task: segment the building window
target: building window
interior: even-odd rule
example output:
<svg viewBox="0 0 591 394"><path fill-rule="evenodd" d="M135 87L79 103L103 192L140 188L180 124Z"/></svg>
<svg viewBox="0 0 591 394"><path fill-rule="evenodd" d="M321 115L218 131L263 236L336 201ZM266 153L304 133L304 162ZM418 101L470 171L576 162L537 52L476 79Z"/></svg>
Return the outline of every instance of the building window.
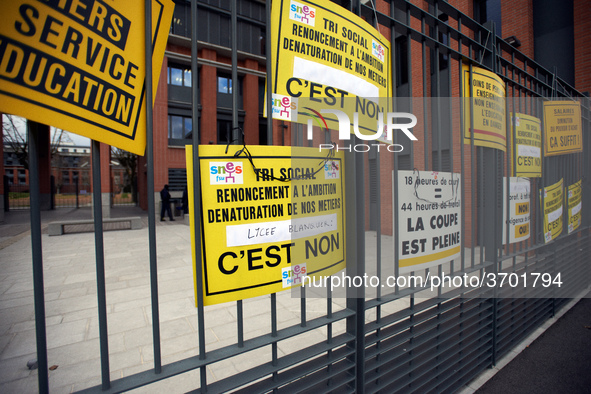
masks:
<svg viewBox="0 0 591 394"><path fill-rule="evenodd" d="M63 185L68 185L70 184L70 180L69 171L62 171L62 181Z"/></svg>
<svg viewBox="0 0 591 394"><path fill-rule="evenodd" d="M218 76L218 93L232 94L232 79L228 77L222 76Z"/></svg>
<svg viewBox="0 0 591 394"><path fill-rule="evenodd" d="M11 153L5 153L5 161L4 165L10 166L8 165L13 165L13 154Z"/></svg>
<svg viewBox="0 0 591 394"><path fill-rule="evenodd" d="M169 129L169 139L188 139L192 138L192 119L191 117L175 115L169 115L168 119Z"/></svg>
<svg viewBox="0 0 591 394"><path fill-rule="evenodd" d="M14 184L13 179L14 181L14 177L13 170L11 169L7 169L5 170L5 174L7 178L7 180L9 185L13 185Z"/></svg>
<svg viewBox="0 0 591 394"><path fill-rule="evenodd" d="M232 125L232 121L230 116L226 115L218 114L217 127L217 144L228 144L232 139L233 132ZM243 131L243 121L241 118L239 121L239 126Z"/></svg>
<svg viewBox="0 0 591 394"><path fill-rule="evenodd" d="M193 132L193 124L191 115L189 110L185 110L177 108L169 108L168 123L168 144L171 146L183 146L188 144L192 144Z"/></svg>
<svg viewBox="0 0 591 394"><path fill-rule="evenodd" d="M18 172L18 181L19 185L26 185L26 170L22 169L19 169Z"/></svg>
<svg viewBox="0 0 591 394"><path fill-rule="evenodd" d="M192 87L191 70L189 66L189 68L180 66L168 65L167 81L169 85L188 87Z"/></svg>
<svg viewBox="0 0 591 394"><path fill-rule="evenodd" d="M395 41L395 48L396 54L395 58L396 64L396 78L397 86L403 85L408 83L409 78L408 71L408 42L406 36L399 36Z"/></svg>

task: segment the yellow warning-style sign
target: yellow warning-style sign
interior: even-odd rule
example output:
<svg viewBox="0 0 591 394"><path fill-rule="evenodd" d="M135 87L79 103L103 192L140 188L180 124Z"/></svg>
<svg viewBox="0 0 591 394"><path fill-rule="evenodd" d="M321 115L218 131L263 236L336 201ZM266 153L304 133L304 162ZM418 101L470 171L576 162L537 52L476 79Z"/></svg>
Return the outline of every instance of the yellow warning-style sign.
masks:
<svg viewBox="0 0 591 394"><path fill-rule="evenodd" d="M561 180L552 185L546 187L541 191L543 194L541 200L543 212L543 227L544 239L546 243L550 242L556 238L562 233L563 225L563 178Z"/></svg>
<svg viewBox="0 0 591 394"><path fill-rule="evenodd" d="M512 174L517 177L542 177L542 140L541 119L524 114L517 113L513 115L511 125L512 129L511 138L509 146L511 160Z"/></svg>
<svg viewBox="0 0 591 394"><path fill-rule="evenodd" d="M506 151L507 140L506 131L505 84L499 76L487 70L477 67L472 67L472 78L470 78L470 67L463 64L464 128L464 134L463 139L465 144L470 144L473 137L474 145L488 147ZM470 118L473 113L473 120Z"/></svg>
<svg viewBox="0 0 591 394"><path fill-rule="evenodd" d="M70 1L50 0L32 2L23 0L1 0L2 22L0 26L0 111L21 116L44 124L48 124L140 155L144 154L146 141L145 90L146 69L145 64L145 0L74 0ZM175 4L170 0L153 0L152 5L152 34L153 50L152 59L154 92L158 81Z"/></svg>
<svg viewBox="0 0 591 394"><path fill-rule="evenodd" d="M581 210L582 206L582 181L580 180L573 184L568 187L567 201L568 211L568 232L569 234L579 228L581 224L582 216Z"/></svg>
<svg viewBox="0 0 591 394"><path fill-rule="evenodd" d="M385 113L389 111L392 88L390 42L375 28L358 16L337 4L327 0L279 0L273 2L271 28L273 69L272 80L272 118L306 124L310 120L314 121L321 110L333 110L344 111L353 121L353 113L357 112L359 117L358 124L362 133L370 135L376 133L377 112ZM326 117L327 127L336 130L340 124L335 117Z"/></svg>
<svg viewBox="0 0 591 394"><path fill-rule="evenodd" d="M202 239L196 243L194 222L191 222L193 252L200 244L202 252L203 292L204 306L247 298L281 291L302 285L305 277L313 278L331 275L345 267L343 151L329 157L317 149L277 146L248 146L239 156L234 155L243 148L231 145L226 154L226 146L199 146L201 185ZM190 211L193 212L192 147L186 146Z"/></svg>
<svg viewBox="0 0 591 394"><path fill-rule="evenodd" d="M544 104L544 124L545 138L544 151L546 156L559 155L580 152L582 152L582 124L580 103L572 101L546 101Z"/></svg>

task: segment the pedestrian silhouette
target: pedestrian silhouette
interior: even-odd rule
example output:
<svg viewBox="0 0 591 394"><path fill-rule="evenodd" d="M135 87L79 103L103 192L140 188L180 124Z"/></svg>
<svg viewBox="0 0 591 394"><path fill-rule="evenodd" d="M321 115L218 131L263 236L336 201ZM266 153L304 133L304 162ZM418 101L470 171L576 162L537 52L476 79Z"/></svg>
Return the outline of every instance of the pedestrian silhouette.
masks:
<svg viewBox="0 0 591 394"><path fill-rule="evenodd" d="M161 191L160 190L161 204L162 204L161 209L161 221L165 221L164 217L166 212L170 218L170 222L175 220L173 217L170 204L170 200L171 196L169 192L169 187L167 183Z"/></svg>

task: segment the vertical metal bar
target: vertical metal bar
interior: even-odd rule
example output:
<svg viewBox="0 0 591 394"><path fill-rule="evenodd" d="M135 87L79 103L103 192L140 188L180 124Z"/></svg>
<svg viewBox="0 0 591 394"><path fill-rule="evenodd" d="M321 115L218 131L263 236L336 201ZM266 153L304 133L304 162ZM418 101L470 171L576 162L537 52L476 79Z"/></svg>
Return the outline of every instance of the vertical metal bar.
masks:
<svg viewBox="0 0 591 394"><path fill-rule="evenodd" d="M266 74L267 82L266 86L267 90L267 102L265 103L267 111L267 145L273 145L273 132L272 109L271 100L272 102L272 94L274 90L272 85L273 83L272 75L271 42L271 1L265 1L266 21L266 40L265 44L266 58ZM282 134L285 130L281 130Z"/></svg>
<svg viewBox="0 0 591 394"><path fill-rule="evenodd" d="M243 347L244 345L244 335L243 312L243 300L237 300L236 304L237 314L237 346L239 347Z"/></svg>
<svg viewBox="0 0 591 394"><path fill-rule="evenodd" d="M231 63L232 85L232 129L230 143L235 140L238 145L242 142L241 139L243 138L239 129L238 114L238 101L239 85L237 71L237 47L238 39L237 16L237 0L231 0ZM238 299L236 303L237 317L237 347L244 347L243 301Z"/></svg>
<svg viewBox="0 0 591 394"><path fill-rule="evenodd" d="M462 237L461 246L461 269L464 273L465 265L465 230L465 191L465 178L464 174L465 162L464 140L465 130L464 130L466 126L464 116L465 110L464 106L465 102L464 96L463 77L464 79L462 56L458 59L459 81L459 96L461 101L459 106L460 128L460 132L461 136L460 141L460 162L461 182L460 186L461 190L461 202L462 200L461 208L461 231ZM463 49L462 38L462 28L461 15L458 18L458 29L460 33L458 40L459 53L462 55ZM452 130L452 136L453 134L453 128Z"/></svg>
<svg viewBox="0 0 591 394"><path fill-rule="evenodd" d="M434 30L434 38L437 43L432 53L434 53L434 67L433 77L435 80L435 93L436 101L435 105L436 119L434 127L437 133L437 143L438 171L443 171L442 164L442 155L441 124L440 99L441 95L440 79L440 63L439 59L440 55L439 36L438 2L435 0L434 9L434 19L435 23Z"/></svg>
<svg viewBox="0 0 591 394"><path fill-rule="evenodd" d="M301 327L306 327L306 289L303 285L300 288L300 303L301 317L301 321L300 323Z"/></svg>
<svg viewBox="0 0 591 394"><path fill-rule="evenodd" d="M41 224L40 207L40 192L38 152L38 124L28 120L27 127L29 146L29 171L31 236L35 313L37 358L38 366L38 384L40 393L49 393L46 329L44 295L43 263L42 252Z"/></svg>
<svg viewBox="0 0 591 394"><path fill-rule="evenodd" d="M203 279L201 245L201 196L199 146L199 112L198 105L199 101L198 88L198 4L197 0L191 0L191 59L192 81L192 118L193 128L192 143L193 147L192 151L193 171L193 210L190 220L194 222L195 249L194 253L195 257L195 266L197 302L198 330L199 360L206 360L205 331L204 304L203 295ZM200 387L203 392L207 392L207 382L206 365L200 368Z"/></svg>
<svg viewBox="0 0 591 394"><path fill-rule="evenodd" d="M363 162L361 154L349 151L345 153L345 166L346 170L345 177L346 211L355 213L351 219L347 219L345 236L348 247L346 251L347 267L347 275L352 277L356 275L363 276L365 268L365 214L364 209L357 209L364 206L364 188L361 182L364 178L363 169ZM364 368L365 364L364 353L364 325L365 321L364 296L364 287L347 287L346 306L356 314L346 319L346 331L356 338L346 345L355 350L350 358L355 364L355 381L353 389L360 394L364 389ZM348 148L359 141L355 136L354 140L346 141Z"/></svg>
<svg viewBox="0 0 591 394"><path fill-rule="evenodd" d="M145 81L146 87L146 136L147 146L146 150L147 172L148 208L148 232L149 244L150 276L152 319L154 357L154 369L155 373L161 373L161 355L159 317L158 291L157 268L156 240L155 221L154 170L153 137L153 104L152 35L152 9L151 0L145 0L145 53L146 75Z"/></svg>
<svg viewBox="0 0 591 394"><path fill-rule="evenodd" d="M429 167L429 150L428 115L427 110L429 106L427 98L428 97L427 90L427 72L426 68L427 60L427 52L425 39L426 31L424 14L421 18L422 44L422 65L423 87L423 103L424 131L424 170L427 170Z"/></svg>
<svg viewBox="0 0 591 394"><path fill-rule="evenodd" d="M232 138L230 141L235 140L239 144L241 143L242 135L239 129L238 113L239 84L237 70L237 47L238 41L237 0L232 0L231 3L231 62L232 84ZM242 307L241 303L238 304Z"/></svg>
<svg viewBox="0 0 591 394"><path fill-rule="evenodd" d="M469 84L468 89L469 93L470 129L470 158L471 166L470 164L471 187L471 267L474 267L475 263L475 249L476 245L475 238L476 233L475 222L476 218L475 189L476 176L475 175L476 161L475 156L474 133L474 106L472 94L473 74L473 67L471 63L469 66Z"/></svg>
<svg viewBox="0 0 591 394"><path fill-rule="evenodd" d="M95 249L97 288L98 310L99 329L101 364L102 387L105 391L110 388L109 366L108 338L106 300L106 289L104 263L104 248L102 218L101 174L100 163L100 142L92 140L92 169L93 191L93 211L94 219Z"/></svg>
<svg viewBox="0 0 591 394"><path fill-rule="evenodd" d="M276 338L277 334L277 308L276 293L272 293L271 296L271 336ZM273 340L272 344L272 365L275 366L277 365L278 357L278 349L277 342ZM278 376L277 372L273 372L273 381L277 381Z"/></svg>

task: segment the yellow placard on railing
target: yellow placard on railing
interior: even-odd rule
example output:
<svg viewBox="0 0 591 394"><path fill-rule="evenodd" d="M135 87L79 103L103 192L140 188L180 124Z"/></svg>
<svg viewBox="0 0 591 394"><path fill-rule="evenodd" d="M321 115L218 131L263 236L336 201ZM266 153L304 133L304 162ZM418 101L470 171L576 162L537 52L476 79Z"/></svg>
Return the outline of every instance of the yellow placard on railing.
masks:
<svg viewBox="0 0 591 394"><path fill-rule="evenodd" d="M33 1L15 0L2 2L2 22L0 26L0 111L21 116L34 121L53 126L138 154L144 155L146 141L145 64L145 0ZM152 41L154 45L152 59L154 93L157 86L175 4L170 0L152 1Z"/></svg>
<svg viewBox="0 0 591 394"><path fill-rule="evenodd" d="M464 135L463 139L465 144L470 144L473 137L474 145L488 147L506 151L506 131L505 84L499 76L487 70L477 67L472 67L472 80L470 80L470 67L463 64L464 114ZM471 120L471 113L473 113L473 124ZM473 126L473 136L471 131Z"/></svg>
<svg viewBox="0 0 591 394"><path fill-rule="evenodd" d="M545 138L544 151L546 156L559 155L580 152L582 152L582 124L580 103L572 101L546 101L544 104L544 126Z"/></svg>
<svg viewBox="0 0 591 394"><path fill-rule="evenodd" d="M543 213L543 227L544 240L547 243L558 237L562 233L563 223L563 178L560 181L543 189L541 198Z"/></svg>
<svg viewBox="0 0 591 394"><path fill-rule="evenodd" d="M510 153L512 174L517 177L542 177L542 143L541 120L535 117L519 113L513 115L511 123L512 128L510 148Z"/></svg>
<svg viewBox="0 0 591 394"><path fill-rule="evenodd" d="M580 179L579 181L569 186L568 189L567 199L568 203L568 232L569 234L579 228L581 224L582 212L581 214L582 202L582 186L581 188L582 183Z"/></svg>
<svg viewBox="0 0 591 394"><path fill-rule="evenodd" d="M243 147L230 146L226 155L226 146L199 146L200 157L202 232L201 242L196 242L194 224L191 220L191 238L194 262L196 246L202 244L203 304L208 305L254 297L302 286L305 277L313 278L331 275L345 267L343 151L329 157L314 148L301 148L281 146L249 146L238 157L233 155ZM189 199L189 211L193 212L193 183L192 146L186 146ZM197 276L195 276L196 302L197 298Z"/></svg>
<svg viewBox="0 0 591 394"><path fill-rule="evenodd" d="M280 0L273 2L272 15L272 63L274 67L272 75L272 111L274 119L306 124L309 119L315 119L320 110L337 110L346 112L352 121L354 112L358 112L360 129L367 133L376 133L377 112L388 112L388 99L392 92L390 43L381 33L361 18L340 6L327 0ZM328 128L338 129L338 119L327 116ZM312 99L303 104L298 102L299 97Z"/></svg>

